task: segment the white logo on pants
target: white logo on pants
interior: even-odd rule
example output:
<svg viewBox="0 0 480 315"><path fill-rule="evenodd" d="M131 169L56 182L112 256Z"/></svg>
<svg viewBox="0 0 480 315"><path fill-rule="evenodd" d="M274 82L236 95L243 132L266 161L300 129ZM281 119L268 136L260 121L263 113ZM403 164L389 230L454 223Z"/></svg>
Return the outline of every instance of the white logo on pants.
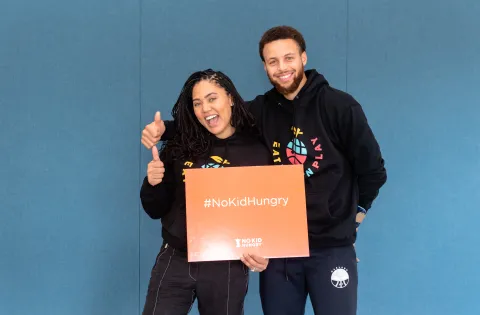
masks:
<svg viewBox="0 0 480 315"><path fill-rule="evenodd" d="M346 268L342 267L337 267L332 271L331 280L332 285L337 288L344 288L348 285L349 281L349 276L348 271Z"/></svg>

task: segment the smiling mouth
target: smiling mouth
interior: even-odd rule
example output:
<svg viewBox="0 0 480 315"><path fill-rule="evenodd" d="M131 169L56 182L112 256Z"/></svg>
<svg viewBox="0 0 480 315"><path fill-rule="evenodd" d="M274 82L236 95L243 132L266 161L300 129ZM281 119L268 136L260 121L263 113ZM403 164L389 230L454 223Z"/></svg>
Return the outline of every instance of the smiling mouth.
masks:
<svg viewBox="0 0 480 315"><path fill-rule="evenodd" d="M280 79L280 81L284 83L289 81L293 76L294 73L293 72L280 76L277 77Z"/></svg>
<svg viewBox="0 0 480 315"><path fill-rule="evenodd" d="M206 117L205 118L205 119L207 123L210 127L214 127L217 124L218 120L218 115L211 115Z"/></svg>

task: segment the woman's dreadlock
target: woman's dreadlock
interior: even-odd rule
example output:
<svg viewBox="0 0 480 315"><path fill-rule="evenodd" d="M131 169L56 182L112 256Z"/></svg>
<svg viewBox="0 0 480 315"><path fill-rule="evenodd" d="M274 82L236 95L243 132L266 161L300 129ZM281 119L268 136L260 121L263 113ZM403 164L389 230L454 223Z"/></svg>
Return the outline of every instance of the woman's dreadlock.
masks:
<svg viewBox="0 0 480 315"><path fill-rule="evenodd" d="M233 83L228 76L221 72L208 69L207 70L195 72L188 78L172 110L172 116L174 120L176 132L174 138L164 143L162 147L162 157L168 156L173 158L182 160L191 159L195 160L207 154L212 146L211 135L200 123L197 119L194 113L192 95L193 87L199 82L203 80L214 82L225 90L232 98L234 105L232 108L231 125L238 131L242 130L255 132L254 122L254 118L245 107L244 101L237 91Z"/></svg>

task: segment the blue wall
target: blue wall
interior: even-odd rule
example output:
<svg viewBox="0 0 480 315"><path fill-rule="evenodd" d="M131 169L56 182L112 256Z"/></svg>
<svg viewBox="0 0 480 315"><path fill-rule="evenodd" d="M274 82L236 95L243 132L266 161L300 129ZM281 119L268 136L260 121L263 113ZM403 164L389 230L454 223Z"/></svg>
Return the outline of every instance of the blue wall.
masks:
<svg viewBox="0 0 480 315"><path fill-rule="evenodd" d="M451 1L378 0L348 1L323 0L283 1L186 1L120 0L46 1L19 0L0 3L0 264L0 315L32 314L68 315L140 314L152 264L161 242L159 222L150 220L140 209L138 192L150 154L139 143L140 130L153 119L154 110L161 110L166 119L184 81L191 72L212 66L229 74L247 100L270 88L257 53L257 43L263 31L276 24L291 24L305 34L310 66L320 70L334 86L352 93L363 105L384 152L390 178L362 227L357 245L360 261L359 315L475 314L480 312L478 292L480 253L478 249L480 146L480 88L480 5L477 0ZM257 293L258 275L252 277L245 314L262 314Z"/></svg>

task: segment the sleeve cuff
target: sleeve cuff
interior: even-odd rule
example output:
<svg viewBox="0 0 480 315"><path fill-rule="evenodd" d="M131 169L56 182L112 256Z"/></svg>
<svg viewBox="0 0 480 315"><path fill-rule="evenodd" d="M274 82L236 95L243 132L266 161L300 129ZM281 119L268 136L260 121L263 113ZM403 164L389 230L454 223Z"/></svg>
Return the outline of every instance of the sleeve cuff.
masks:
<svg viewBox="0 0 480 315"><path fill-rule="evenodd" d="M367 210L361 206L357 205L357 213L360 213L367 214Z"/></svg>

